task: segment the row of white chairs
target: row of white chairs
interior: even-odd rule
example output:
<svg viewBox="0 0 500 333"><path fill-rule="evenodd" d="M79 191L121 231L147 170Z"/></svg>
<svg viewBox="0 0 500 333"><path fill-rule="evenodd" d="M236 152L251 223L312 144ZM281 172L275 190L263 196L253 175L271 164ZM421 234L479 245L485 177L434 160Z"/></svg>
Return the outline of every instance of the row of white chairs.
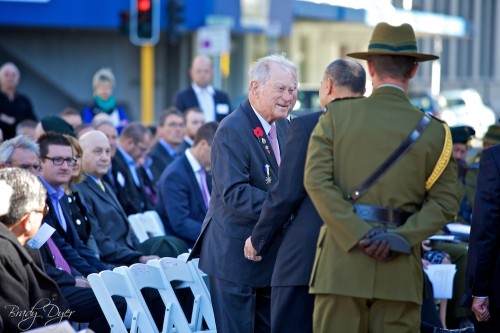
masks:
<svg viewBox="0 0 500 333"><path fill-rule="evenodd" d="M198 269L196 260L186 262L187 254L183 254L177 258L165 258L150 261L146 264L134 264L129 267L124 266L98 273L90 274L88 280L93 290L113 333L139 332L144 333L159 333L148 307L141 293L142 288L154 288L158 291L166 308L163 325L160 332L169 333L216 332L215 320L209 290L203 278L204 274ZM185 315L175 293L175 288L190 288L194 298L192 313L189 321ZM119 313L112 300L113 295L124 297L131 315L130 331L128 331ZM172 284L173 280L181 283ZM203 328L205 322L208 329Z"/></svg>
<svg viewBox="0 0 500 333"><path fill-rule="evenodd" d="M160 217L156 211L153 210L142 213L139 213L128 216L128 220L131 227L138 239L141 243L151 237L160 236L165 236L166 234L162 221Z"/></svg>

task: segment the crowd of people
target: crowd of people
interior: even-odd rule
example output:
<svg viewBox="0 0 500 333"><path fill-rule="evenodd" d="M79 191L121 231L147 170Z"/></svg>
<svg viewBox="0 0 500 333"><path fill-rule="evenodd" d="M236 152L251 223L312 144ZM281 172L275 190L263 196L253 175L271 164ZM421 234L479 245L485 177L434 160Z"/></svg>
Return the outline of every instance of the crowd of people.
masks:
<svg viewBox="0 0 500 333"><path fill-rule="evenodd" d="M381 22L374 29L368 50L347 55L367 62L367 73L359 62L343 59L332 61L324 71L319 92L321 110L298 118L291 115L298 93L297 66L280 53L259 58L249 69L248 96L233 112L227 94L212 87L212 65L208 56L195 56L190 67L191 86L175 95L173 106L160 113L154 127L133 120L112 96L116 78L108 67L98 70L92 79L93 103L80 112L72 107L38 121L28 98L15 91L21 74L12 62L0 67L0 126L4 140L0 147L0 247L0 332L14 332L44 326L55 320L44 308L56 308L63 319L86 324L97 333L111 330L86 278L89 274L162 257L173 257L190 251L190 259L199 257L199 266L207 275L218 332L361 332L500 332L500 296L494 282L498 275L498 200L500 195L499 160L500 127L493 124L483 138L484 148L466 161L474 128L463 126L452 128L412 106L407 96L410 80L416 75L420 62L435 60L439 57L419 52L411 25L392 26ZM424 269L430 264L454 263L457 267L452 300L437 302ZM128 222L128 216L156 209L167 234L139 242ZM429 243L426 239L445 230L445 225L453 220L473 226L469 241ZM162 325L164 306L155 290L146 290L145 297L158 327ZM113 296L118 312L125 317L126 300ZM364 97L367 74L373 79L373 94ZM45 239L29 242L41 228L45 230Z"/></svg>

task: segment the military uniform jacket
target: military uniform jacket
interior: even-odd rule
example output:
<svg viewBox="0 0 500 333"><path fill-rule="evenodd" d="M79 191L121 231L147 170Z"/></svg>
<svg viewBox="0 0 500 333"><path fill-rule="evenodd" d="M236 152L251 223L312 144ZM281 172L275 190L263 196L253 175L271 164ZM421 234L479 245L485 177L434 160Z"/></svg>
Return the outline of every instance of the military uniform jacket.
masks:
<svg viewBox="0 0 500 333"><path fill-rule="evenodd" d="M377 89L368 98L340 101L330 105L327 113L322 117L312 134L308 149L305 173L305 186L324 223L319 235L314 265L310 282L311 292L366 298L373 298L421 303L423 291L423 281L421 257L421 241L432 235L456 215L458 208L458 185L456 163L452 157L441 175L432 188L427 193L425 184L440 157L444 143L445 131L442 123L434 118L419 139L401 159L356 202L407 211L414 213L405 223L394 231L404 237L413 248L410 256L401 255L389 262L378 262L362 252L357 245L359 241L373 227L355 214L352 205L346 198L349 193L368 178L404 140L422 118L422 112L411 105L404 91L393 86L385 86Z"/></svg>

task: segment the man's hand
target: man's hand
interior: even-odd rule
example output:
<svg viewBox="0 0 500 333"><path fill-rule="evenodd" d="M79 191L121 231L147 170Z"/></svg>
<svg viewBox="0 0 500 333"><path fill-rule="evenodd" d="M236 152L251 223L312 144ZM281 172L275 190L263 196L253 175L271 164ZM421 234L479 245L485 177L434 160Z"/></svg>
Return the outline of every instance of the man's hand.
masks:
<svg viewBox="0 0 500 333"><path fill-rule="evenodd" d="M385 232L385 227L381 227L370 230L358 243L359 248L366 254L376 260L381 262L388 261L392 260L396 255L390 251L390 247L387 241L372 241L371 238L373 236L380 233Z"/></svg>
<svg viewBox="0 0 500 333"><path fill-rule="evenodd" d="M244 254L247 259L253 261L261 261L262 257L261 256L257 256L257 251L255 250L251 241L251 237L248 237L246 241L245 240Z"/></svg>
<svg viewBox="0 0 500 333"><path fill-rule="evenodd" d="M139 262L145 264L150 260L157 259L161 258L160 257L156 255L152 255L148 256L143 256L139 257Z"/></svg>
<svg viewBox="0 0 500 333"><path fill-rule="evenodd" d="M91 287L87 279L83 277L76 277L75 280L75 285L76 287L89 288Z"/></svg>
<svg viewBox="0 0 500 333"><path fill-rule="evenodd" d="M472 302L472 306L471 309L474 313L478 321L487 321L490 319L489 306L489 299L487 298L478 298L474 297Z"/></svg>

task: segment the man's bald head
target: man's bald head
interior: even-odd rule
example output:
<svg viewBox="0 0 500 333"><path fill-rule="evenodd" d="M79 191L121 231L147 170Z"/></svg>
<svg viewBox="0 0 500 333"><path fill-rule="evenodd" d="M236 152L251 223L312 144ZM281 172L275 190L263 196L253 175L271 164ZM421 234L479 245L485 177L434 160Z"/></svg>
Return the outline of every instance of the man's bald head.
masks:
<svg viewBox="0 0 500 333"><path fill-rule="evenodd" d="M100 178L107 173L110 166L111 160L110 154L111 150L109 141L107 137L103 132L97 130L93 130L83 134L79 141L83 151L82 163L83 171L96 178Z"/></svg>

